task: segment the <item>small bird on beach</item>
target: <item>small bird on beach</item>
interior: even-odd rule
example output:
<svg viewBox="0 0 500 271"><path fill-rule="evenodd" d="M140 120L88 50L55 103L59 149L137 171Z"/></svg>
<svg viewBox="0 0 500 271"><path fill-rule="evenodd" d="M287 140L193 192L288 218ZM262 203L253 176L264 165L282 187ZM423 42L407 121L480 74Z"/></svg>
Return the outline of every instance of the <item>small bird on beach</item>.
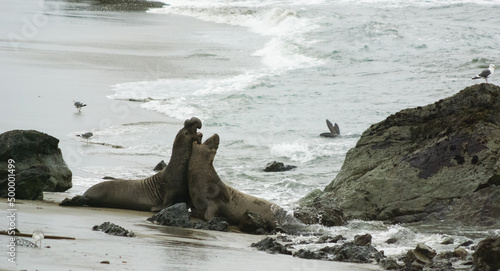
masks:
<svg viewBox="0 0 500 271"><path fill-rule="evenodd" d="M82 103L78 101L74 101L74 106L78 109L76 110L80 113L81 112L81 108L86 106L86 104L84 103Z"/></svg>
<svg viewBox="0 0 500 271"><path fill-rule="evenodd" d="M42 245L42 240L44 239L44 235L42 231L38 230L35 230L33 233L32 237L34 240L35 246L38 242L40 243L39 247L43 246Z"/></svg>
<svg viewBox="0 0 500 271"><path fill-rule="evenodd" d="M89 139L93 136L93 133L92 132L89 132L82 134L76 136L81 137L87 140L88 143Z"/></svg>
<svg viewBox="0 0 500 271"><path fill-rule="evenodd" d="M339 135L340 135L340 131L339 127L336 122L334 125L327 119L326 121L327 125L328 129L329 127L330 132L325 133L321 133L320 136L325 137L335 137Z"/></svg>
<svg viewBox="0 0 500 271"><path fill-rule="evenodd" d="M477 79L484 78L487 84L488 82L488 76L489 78L493 74L496 67L494 64L490 64L488 69L483 70L482 72L478 74L474 77L471 78L473 79Z"/></svg>

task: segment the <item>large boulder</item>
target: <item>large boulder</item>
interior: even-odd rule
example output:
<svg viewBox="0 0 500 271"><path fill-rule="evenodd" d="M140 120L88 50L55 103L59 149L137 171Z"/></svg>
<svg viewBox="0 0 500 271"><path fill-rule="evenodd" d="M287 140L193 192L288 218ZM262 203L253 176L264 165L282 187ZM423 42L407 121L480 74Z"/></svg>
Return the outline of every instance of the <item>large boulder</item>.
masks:
<svg viewBox="0 0 500 271"><path fill-rule="evenodd" d="M470 225L500 225L500 139L500 87L490 84L481 84L466 88L453 96L423 107L403 110L372 126L364 132L354 148L348 151L345 161L338 175L314 200L315 204L325 203L334 205L342 209L347 219L362 219L391 220L395 222L410 222L435 219L457 221Z"/></svg>
<svg viewBox="0 0 500 271"><path fill-rule="evenodd" d="M495 236L493 237L489 237L481 241L478 245L473 255L473 260L474 264L473 271L495 271L500 270L500 236Z"/></svg>
<svg viewBox="0 0 500 271"><path fill-rule="evenodd" d="M13 130L0 134L0 196L6 197L7 185L10 176L10 180L15 179L16 187L16 198L33 199L42 199L37 196L41 192L39 188L42 182L43 191L54 192L62 192L67 190L72 187L72 173L63 159L61 151L58 147L59 140L51 136L44 133L32 130ZM11 167L9 172L9 163Z"/></svg>

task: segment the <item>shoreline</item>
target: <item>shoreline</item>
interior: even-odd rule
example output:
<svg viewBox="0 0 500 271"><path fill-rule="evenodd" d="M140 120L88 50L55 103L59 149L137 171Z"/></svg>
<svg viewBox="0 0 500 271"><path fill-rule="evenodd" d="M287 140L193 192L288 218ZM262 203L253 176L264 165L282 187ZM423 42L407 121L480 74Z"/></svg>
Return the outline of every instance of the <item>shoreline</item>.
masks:
<svg viewBox="0 0 500 271"><path fill-rule="evenodd" d="M95 1L45 1L41 4L25 0L7 2L4 8L11 13L0 20L0 35L7 38L0 41L0 56L3 60L0 64L0 78L5 83L5 92L0 105L0 133L15 129L38 130L60 139L59 147L74 176L93 176L82 167L107 165L116 166L154 167L164 157L100 157L96 155L87 155L81 150L87 147L85 141L72 136L77 133L83 133L131 123L150 122L165 122L170 129L169 134L175 134L184 122L140 107L140 102L112 100L107 97L114 94L113 85L142 81L153 81L164 78L202 78L213 74L230 75L238 74L242 68L251 65L259 65L260 61L257 57L248 56L248 63L214 57L198 59L192 56L207 50L238 50L237 45L230 45L199 37L198 32L218 33L228 28L247 32L244 28L204 22L178 15L145 13L142 1L127 1L129 7L134 7L133 3L142 3L136 8L125 12L112 8L114 1L107 5L97 5ZM88 104L79 114L73 104L74 100ZM157 143L170 146L174 137L165 137L166 141Z"/></svg>
<svg viewBox="0 0 500 271"><path fill-rule="evenodd" d="M337 270L382 270L375 264L360 264L302 259L283 255L273 255L250 248L250 244L260 241L264 236L239 233L197 230L155 225L145 220L153 213L115 209L84 207L61 207L56 204L62 195L58 193L46 193L46 201L34 201L22 200L17 203L17 218L19 222L19 230L23 233L31 233L35 230L42 230L44 234L76 238L73 240L43 239L42 248L16 247L17 266L1 265L10 270L116 270L198 270L202 267L206 270L305 270L311 268ZM109 221L135 233L137 237L127 237L113 236L97 231L93 231L92 227ZM8 236L0 235L0 242L8 245ZM7 202L0 202L0 209L8 210ZM1 219L0 224L1 228L6 228L6 219ZM28 240L33 241L30 237L23 237Z"/></svg>

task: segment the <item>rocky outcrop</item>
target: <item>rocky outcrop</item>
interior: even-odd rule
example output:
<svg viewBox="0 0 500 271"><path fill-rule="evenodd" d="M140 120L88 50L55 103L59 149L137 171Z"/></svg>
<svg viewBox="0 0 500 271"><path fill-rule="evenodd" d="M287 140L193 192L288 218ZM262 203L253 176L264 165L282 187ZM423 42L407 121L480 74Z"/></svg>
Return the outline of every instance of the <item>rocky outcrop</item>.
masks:
<svg viewBox="0 0 500 271"><path fill-rule="evenodd" d="M308 224L319 224L330 227L331 226L339 226L344 225L346 221L345 222L343 211L331 202L325 201L320 200L319 196L323 193L317 189L312 192L307 196L303 198L299 201L300 206L294 210L294 216L303 223Z"/></svg>
<svg viewBox="0 0 500 271"><path fill-rule="evenodd" d="M435 219L461 222L466 225L483 225L487 226L500 225L500 155L500 87L490 84L481 84L466 88L455 95L426 106L403 110L372 126L364 132L354 148L349 151L340 172L332 182L308 204L303 204L302 207L314 207L312 203L319 206L329 204L341 208L348 219L389 220L395 222L410 222Z"/></svg>
<svg viewBox="0 0 500 271"><path fill-rule="evenodd" d="M43 191L56 192L62 192L72 187L72 173L63 159L61 151L58 147L59 140L47 134L32 130L12 130L4 133L0 135L0 196L5 196L5 194L8 177L15 178L17 199L41 199L41 192L39 187L43 185ZM9 171L9 161L14 167Z"/></svg>

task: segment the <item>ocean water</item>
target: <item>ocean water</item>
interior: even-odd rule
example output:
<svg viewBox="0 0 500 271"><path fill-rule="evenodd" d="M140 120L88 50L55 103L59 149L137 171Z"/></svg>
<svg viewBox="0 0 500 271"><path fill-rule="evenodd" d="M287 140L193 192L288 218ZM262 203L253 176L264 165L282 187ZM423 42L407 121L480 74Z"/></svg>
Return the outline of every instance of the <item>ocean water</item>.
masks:
<svg viewBox="0 0 500 271"><path fill-rule="evenodd" d="M500 39L500 1L453 1L313 0L309 1L277 0L200 0L165 1L166 7L148 10L145 16L180 15L211 24L216 23L227 27L225 31L191 33L202 42L214 43L235 50L176 50L177 56L189 59L189 64L212 72L197 74L177 72L166 78L151 77L141 82L127 81L109 87L114 91L108 98L114 100L135 100L129 104L163 114L167 121L136 123L106 127L94 133L97 141L129 147L100 149L86 148L81 152L103 156L140 156L169 157L172 146L159 144L157 140L147 140L168 130L172 139L184 120L195 115L203 121L202 131L206 138L215 132L221 136L221 142L214 164L222 180L241 191L273 201L292 212L298 200L314 189L322 189L333 180L341 168L347 151L355 146L363 131L372 125L403 109L426 105L450 96L475 83L471 78L492 63L498 63L498 46ZM498 230L459 228L449 225L436 225L411 228L374 222L353 221L344 227L328 228L316 227L314 231L337 233L350 237L367 232L373 234L375 246L390 255L397 255L423 241L437 250L451 250L461 241L490 234L499 235ZM151 168L111 168L116 177L136 179L152 175ZM248 63L238 70L227 71L204 65L213 58ZM294 170L280 173L262 172L266 164L275 160L298 167ZM335 138L321 138L318 134L328 131L325 119L338 123L342 134ZM101 179L75 176L74 183L87 188ZM445 246L439 244L448 235L457 239L454 245ZM109 168L86 168L97 175L111 172ZM395 236L401 239L391 246L384 241ZM494 75L489 82L496 83L500 81Z"/></svg>

